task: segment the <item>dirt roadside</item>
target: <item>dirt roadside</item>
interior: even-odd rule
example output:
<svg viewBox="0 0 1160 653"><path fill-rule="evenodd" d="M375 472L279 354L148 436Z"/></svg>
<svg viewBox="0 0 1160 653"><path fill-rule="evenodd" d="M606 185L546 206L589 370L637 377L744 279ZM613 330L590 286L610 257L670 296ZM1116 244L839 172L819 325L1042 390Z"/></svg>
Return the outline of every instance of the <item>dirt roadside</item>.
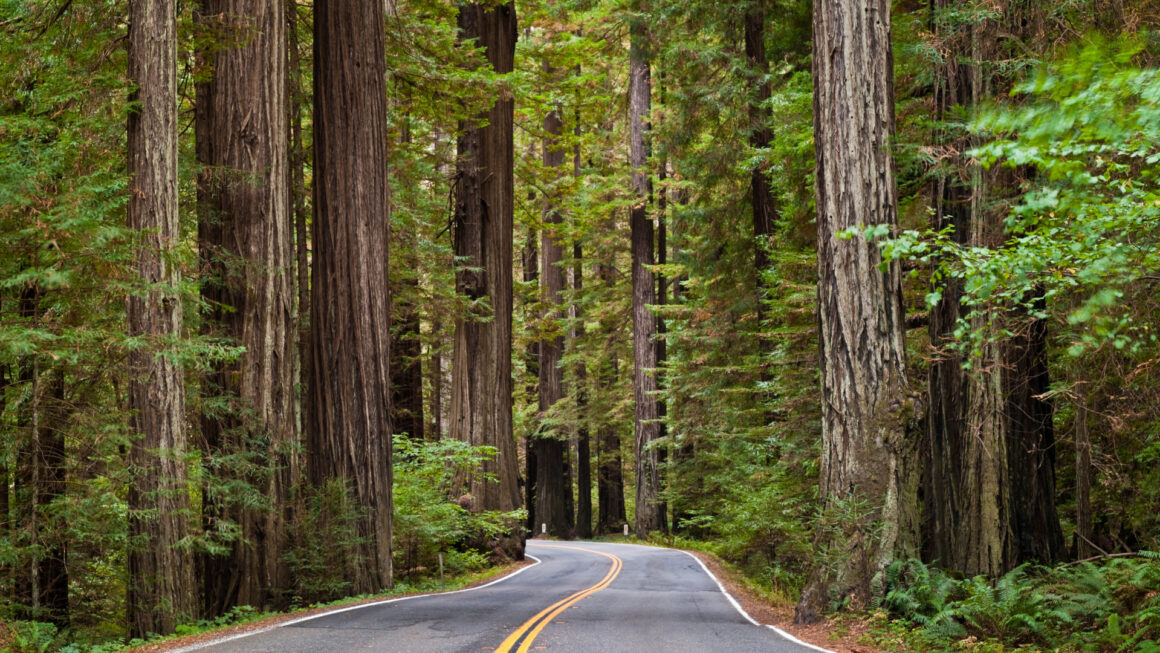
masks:
<svg viewBox="0 0 1160 653"><path fill-rule="evenodd" d="M835 653L883 653L878 649L859 641L866 632L866 628L857 622L852 623L846 622L840 628L830 619L808 626L794 625L792 607L781 607L772 605L752 592L739 581L738 574L728 569L712 556L698 551L687 551L704 563L751 617L764 625L772 625L802 641Z"/></svg>

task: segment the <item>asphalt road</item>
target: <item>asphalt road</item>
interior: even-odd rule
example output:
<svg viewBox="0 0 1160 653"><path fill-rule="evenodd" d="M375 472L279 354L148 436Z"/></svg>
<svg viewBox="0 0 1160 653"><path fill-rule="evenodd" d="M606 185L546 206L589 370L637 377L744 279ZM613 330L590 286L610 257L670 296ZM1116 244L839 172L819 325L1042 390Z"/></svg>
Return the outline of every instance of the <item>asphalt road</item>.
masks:
<svg viewBox="0 0 1160 653"><path fill-rule="evenodd" d="M404 653L564 651L590 653L619 652L705 652L709 651L799 653L812 649L784 638L771 628L755 625L737 607L696 559L680 551L638 545L582 542L542 542L529 540L526 552L541 561L495 583L470 590L398 599L319 615L233 639L187 649L220 653L363 651Z"/></svg>

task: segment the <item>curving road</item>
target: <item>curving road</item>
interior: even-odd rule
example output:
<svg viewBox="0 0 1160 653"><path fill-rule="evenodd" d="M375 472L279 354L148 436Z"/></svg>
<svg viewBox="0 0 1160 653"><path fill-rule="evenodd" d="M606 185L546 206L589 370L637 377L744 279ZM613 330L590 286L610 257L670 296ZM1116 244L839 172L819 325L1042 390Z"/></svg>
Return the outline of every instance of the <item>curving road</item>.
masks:
<svg viewBox="0 0 1160 653"><path fill-rule="evenodd" d="M469 590L397 599L339 610L286 623L270 629L184 649L224 653L359 651L403 653L570 651L588 653L617 652L696 652L707 651L800 653L814 648L788 640L770 628L758 626L740 611L698 560L680 551L638 545L584 542L544 542L528 540L527 552L541 562L491 584Z"/></svg>

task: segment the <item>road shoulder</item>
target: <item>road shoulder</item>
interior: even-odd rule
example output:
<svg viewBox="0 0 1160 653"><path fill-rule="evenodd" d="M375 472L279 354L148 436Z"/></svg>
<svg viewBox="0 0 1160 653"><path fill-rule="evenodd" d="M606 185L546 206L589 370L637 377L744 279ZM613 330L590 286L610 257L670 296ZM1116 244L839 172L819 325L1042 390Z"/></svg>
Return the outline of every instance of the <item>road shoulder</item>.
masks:
<svg viewBox="0 0 1160 653"><path fill-rule="evenodd" d="M860 623L845 621L839 626L833 619L826 619L816 624L805 626L793 624L793 608L789 605L773 605L750 590L741 581L738 573L727 568L720 560L709 554L699 551L685 550L701 561L749 615L754 620L763 625L770 625L808 644L836 653L880 653L879 649L859 641L867 630Z"/></svg>
<svg viewBox="0 0 1160 653"><path fill-rule="evenodd" d="M229 639L249 633L271 629L289 621L297 621L306 618L366 605L396 600L408 597L441 594L468 590L498 581L536 563L529 558L523 561L510 563L501 567L498 572L485 574L465 585L442 591L417 591L382 595L330 605L276 614L260 619L200 633L153 642L130 648L122 649L125 653L167 653L195 649L219 640Z"/></svg>

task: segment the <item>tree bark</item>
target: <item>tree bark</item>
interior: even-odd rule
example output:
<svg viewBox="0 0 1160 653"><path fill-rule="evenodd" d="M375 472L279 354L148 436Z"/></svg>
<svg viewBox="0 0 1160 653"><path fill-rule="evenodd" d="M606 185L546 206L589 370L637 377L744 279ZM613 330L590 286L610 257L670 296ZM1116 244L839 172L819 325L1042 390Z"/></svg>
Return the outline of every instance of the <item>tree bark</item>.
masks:
<svg viewBox="0 0 1160 653"><path fill-rule="evenodd" d="M181 236L178 217L177 148L176 10L172 0L131 0L129 7L128 75L135 88L130 97L133 107L128 116L128 155L129 191L127 225L140 236L134 268L143 285L128 300L128 335L144 343L129 354L130 385L129 390L130 430L135 436L129 456L131 468L139 471L129 488L129 535L137 543L128 553L129 577L127 611L131 637L171 633L178 623L196 617L193 560L187 548L178 545L188 534L188 500L186 467L185 396L182 369L169 344L182 336L182 302L179 292L180 274L170 255Z"/></svg>
<svg viewBox="0 0 1160 653"><path fill-rule="evenodd" d="M442 332L442 321L436 316L431 323L431 331L433 340L428 346L428 361L430 381L430 410L431 420L430 427L425 432L427 439L438 440L443 437L443 357L440 345L437 340Z"/></svg>
<svg viewBox="0 0 1160 653"><path fill-rule="evenodd" d="M475 510L512 511L522 504L518 486L518 463L512 428L511 345L512 304L513 168L513 99L501 96L484 116L486 127L477 120L462 123L459 136L454 221L454 250L471 269L460 269L456 276L457 291L475 303L472 315L457 319L453 358L452 392L449 430L453 437L477 445L495 446L497 455L482 466L481 473L494 476L499 482L487 482L478 476L471 478L470 489ZM514 2L491 7L478 4L460 5L458 24L462 41L473 41L485 49L487 61L498 74L512 72L517 34ZM512 558L523 559L523 537L516 524L498 544Z"/></svg>
<svg viewBox="0 0 1160 653"><path fill-rule="evenodd" d="M555 403L564 397L562 360L564 339L558 328L563 316L561 312L564 287L562 228L563 221L558 205L558 195L550 191L544 198L540 286L545 302L554 308L543 316L551 335L539 342L538 396L541 425L535 439L536 468L536 521L547 526L548 533L557 537L571 538L574 527L574 518L568 501L572 488L567 475L568 433L560 427L545 426L543 422ZM562 178L565 155L559 141L563 124L557 107L544 118L543 166L552 171L555 180ZM544 65L549 75L553 73L552 67Z"/></svg>
<svg viewBox="0 0 1160 653"><path fill-rule="evenodd" d="M916 407L906 379L900 264L893 262L882 267L878 245L863 238L840 239L840 231L860 225L887 225L893 232L898 222L893 160L887 146L894 130L890 6L887 0L824 1L814 8L814 123L817 157L818 289L823 436L819 496L836 529L819 529L819 546L836 554L815 569L796 610L795 622L814 622L829 601L849 596L855 605L867 605L874 594L873 579L896 557L916 554L918 518L917 477L913 459L917 440L913 425Z"/></svg>
<svg viewBox="0 0 1160 653"><path fill-rule="evenodd" d="M391 535L392 492L389 358L388 255L389 210L383 3L372 0L336 0L315 6L314 212L311 317L311 347L309 475L315 487L336 479L342 481L365 512L357 535L363 539L356 555L346 561L346 579L355 593L373 592L392 585Z"/></svg>
<svg viewBox="0 0 1160 653"><path fill-rule="evenodd" d="M539 533L541 529L536 508L537 498L536 488L539 466L537 456L538 448L537 439L533 428L524 438L525 470L524 484L527 515L526 529L532 534ZM536 230L529 228L521 251L523 282L529 285L539 283L539 266L538 239ZM530 338L524 357L526 374L528 381L525 390L528 396L538 396L540 345L539 341Z"/></svg>
<svg viewBox="0 0 1160 653"><path fill-rule="evenodd" d="M422 350L420 336L420 318L418 309L413 300L401 297L399 293L395 293L392 311L397 316L393 334L391 377L393 383L392 424L395 433L404 433L414 440L423 440L424 432ZM418 278L404 281L410 296L416 296L418 292Z"/></svg>
<svg viewBox="0 0 1160 653"><path fill-rule="evenodd" d="M310 314L310 274L307 219L310 211L307 199L309 195L305 173L309 153L303 137L303 108L308 100L304 85L304 75L300 52L298 7L295 0L286 0L287 40L289 66L288 75L288 100L290 108L290 151L292 207L294 220L296 291L295 321L298 355L294 361L297 390L295 394L295 416L300 429L305 423L305 385L309 378L310 350L309 328ZM295 467L300 470L302 466L301 454L295 458Z"/></svg>
<svg viewBox="0 0 1160 653"><path fill-rule="evenodd" d="M53 623L63 628L70 624L67 555L67 541L58 534L63 531L53 522L51 504L65 494L66 466L64 433L58 427L68 420L63 373L43 366L38 353L23 357L17 382L26 388L25 399L19 407L17 426L28 433L27 440L15 441L17 457L14 478L15 545L20 552L23 564L18 567L13 586L18 618ZM18 302L18 314L29 329L41 329L42 293L40 287L34 283L22 287Z"/></svg>
<svg viewBox="0 0 1160 653"><path fill-rule="evenodd" d="M768 79L768 64L764 42L765 0L752 0L744 18L745 51L750 67L751 97L748 109L749 115L749 145L756 150L768 148L772 141L772 131L769 126L768 110L764 106L771 96L771 88ZM765 166L756 166L751 174L751 196L754 238L755 242L755 271L759 302L763 299L762 273L769 265L768 249L770 236L777 217L777 209ZM758 314L762 316L764 305L759 303Z"/></svg>
<svg viewBox="0 0 1160 653"><path fill-rule="evenodd" d="M597 431L597 485L598 505L596 533L619 532L627 520L625 501L620 438L615 427L610 424L602 424ZM614 352L606 351L600 362L597 382L603 392L607 392L616 386L618 371L618 362ZM610 258L598 266L599 279L607 290L611 290L615 282L615 272ZM611 333L611 324L603 330Z"/></svg>
<svg viewBox="0 0 1160 653"><path fill-rule="evenodd" d="M10 440L0 445L0 540L6 540L11 537L10 463L13 444ZM7 364L0 364L0 388L5 388L0 393L0 415L3 415L7 407L7 395L6 390L11 383L10 368ZM12 566L8 563L3 561L0 565L0 585L6 586L11 582L12 574ZM3 296L0 292L0 319L3 319Z"/></svg>
<svg viewBox="0 0 1160 653"><path fill-rule="evenodd" d="M1000 338L989 316L972 318L972 328L985 340L978 354L970 360L970 372L963 369L964 360L949 349L957 323L962 317L962 281L951 279L942 283L942 300L930 312L930 335L939 357L931 366L928 444L926 448L926 558L964 574L997 577L1025 560L1052 560L1063 545L1054 508L1054 472L1050 406L1037 397L1046 390L1046 362L1039 366L1035 358L1045 355L1045 336L1036 321L1026 321L1026 333L1012 338ZM946 154L947 168L932 184L935 229L953 228L956 242L982 248L1001 247L1005 239L1003 194L1015 187L1008 171L984 170L964 160L962 153L975 144L949 127L938 127L933 140ZM996 56L995 27L990 21L963 27L946 18L962 6L957 0L932 1L932 29L946 50L946 63L936 71L935 116L950 121L954 106L972 110L978 99L992 95L990 78L981 67Z"/></svg>
<svg viewBox="0 0 1160 653"><path fill-rule="evenodd" d="M587 377L585 364L581 361L575 368L575 391L578 410L580 417L576 436L577 470L576 534L580 539L592 538L591 465L590 436L586 415L588 407L587 392ZM578 241L573 244L573 287L578 296L583 287L583 259L582 246ZM583 314L579 302L573 305L575 325L572 335L573 342L584 335ZM579 151L577 146L575 157L575 176L579 178Z"/></svg>
<svg viewBox="0 0 1160 653"><path fill-rule="evenodd" d="M1026 318L1026 327L1007 343L1002 387L1010 436L1008 442L1008 466L1011 478L1011 519L1014 538L1015 555L1010 568L1029 560L1049 564L1064 558L1064 546L1062 532L1055 504L1055 459L1056 445L1053 426L1053 404L1042 397L1050 388L1047 359L1047 324L1045 320ZM1038 299L1041 308L1044 300Z"/></svg>
<svg viewBox="0 0 1160 653"><path fill-rule="evenodd" d="M201 417L207 460L217 456L243 456L253 472L224 467L222 481L241 480L266 497L269 509L243 507L236 499L207 486L203 509L207 528L213 530L220 519L238 524L240 535L226 556L203 556L204 615L217 616L235 605L263 606L278 601L289 586L289 573L282 560L285 529L283 509L296 482L293 455L299 441L295 419L293 233L290 181L286 26L283 3L252 0L203 0L199 21L218 39L207 59L213 77L197 87L196 126L198 159L206 167L199 180L199 251L209 275L201 291L211 309L206 323L246 349L236 361L221 366L205 378L205 392L230 397L234 407L230 414L208 413Z"/></svg>
<svg viewBox="0 0 1160 653"><path fill-rule="evenodd" d="M1091 442L1088 430L1088 414L1085 384L1081 382L1076 386L1075 407L1075 486L1076 504L1075 559L1086 559L1095 554L1092 545L1094 533L1090 499L1091 479Z"/></svg>
<svg viewBox="0 0 1160 653"><path fill-rule="evenodd" d="M931 364L929 374L928 437L924 447L925 469L925 501L924 558L948 565L956 553L955 542L963 498L958 478L963 443L966 437L968 376L964 370L962 357L948 347L953 341L953 332L961 313L962 282L954 278L944 280L940 287L943 299L929 311L929 336L936 358ZM936 176L931 184L932 228L939 230L953 228L953 239L961 245L969 241L971 220L971 191L958 166ZM953 57L948 57L944 65L937 69L933 93L935 120L947 120L955 106L969 106L973 101L970 69ZM954 148L958 137L950 128L937 127L932 139L936 146ZM932 14L959 0L932 0ZM943 38L948 38L936 17L931 24L932 32Z"/></svg>
<svg viewBox="0 0 1160 653"><path fill-rule="evenodd" d="M638 2L634 8L638 15L632 18L629 71L630 148L631 183L635 196L630 215L633 300L632 304L634 363L634 448L636 471L635 499L636 503L635 530L638 536L667 529L665 510L661 499L660 450L654 444L660 436L656 370L657 366L657 352L656 345L657 321L650 307L656 303L656 279L648 267L654 263L654 228L648 213L651 191L647 161L649 156L648 121L651 110L651 77L648 50L648 34L643 15L646 8Z"/></svg>
<svg viewBox="0 0 1160 653"><path fill-rule="evenodd" d="M64 431L60 427L68 422L64 374L58 370L49 380L47 398L43 410L46 419L38 420L37 444L35 454L41 467L34 490L37 494L36 506L47 508L65 496L67 463ZM38 587L40 612L36 616L37 621L49 621L60 627L67 627L70 621L68 558L68 542L52 524L44 524L45 532L36 534L42 552L38 557Z"/></svg>

